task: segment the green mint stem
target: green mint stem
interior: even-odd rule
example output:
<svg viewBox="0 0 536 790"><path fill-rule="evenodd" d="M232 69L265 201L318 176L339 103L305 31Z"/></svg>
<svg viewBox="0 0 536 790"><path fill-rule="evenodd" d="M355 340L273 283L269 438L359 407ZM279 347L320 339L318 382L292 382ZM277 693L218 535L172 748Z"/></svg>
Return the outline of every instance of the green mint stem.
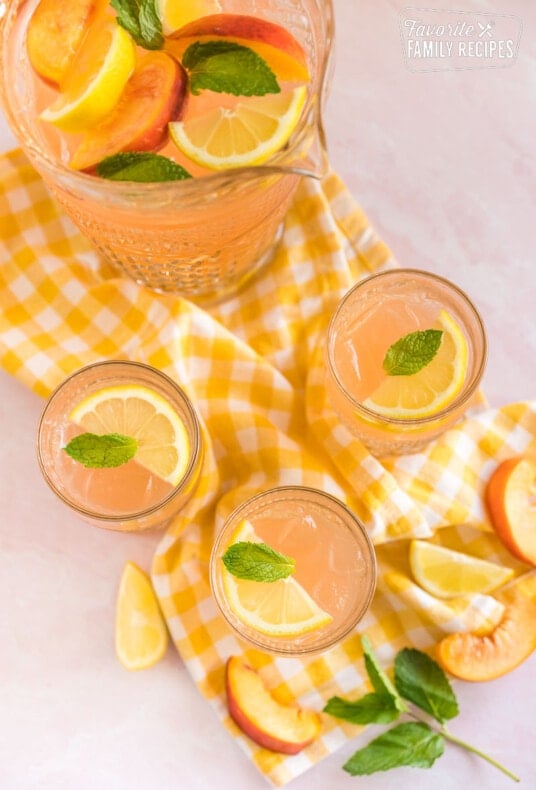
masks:
<svg viewBox="0 0 536 790"><path fill-rule="evenodd" d="M480 757L488 762L496 768L501 771L514 781L516 782L520 782L520 778L500 763L485 753L473 746L451 734L444 724L441 729L441 732L446 739L464 748Z"/></svg>
<svg viewBox="0 0 536 790"><path fill-rule="evenodd" d="M406 715L417 721L424 722L433 729L441 734L449 741L458 745L475 754L486 761L505 774L515 782L521 782L520 778L500 763L484 752L462 740L451 733L444 723L439 729L430 725L430 723L423 718L410 711L406 711Z"/></svg>

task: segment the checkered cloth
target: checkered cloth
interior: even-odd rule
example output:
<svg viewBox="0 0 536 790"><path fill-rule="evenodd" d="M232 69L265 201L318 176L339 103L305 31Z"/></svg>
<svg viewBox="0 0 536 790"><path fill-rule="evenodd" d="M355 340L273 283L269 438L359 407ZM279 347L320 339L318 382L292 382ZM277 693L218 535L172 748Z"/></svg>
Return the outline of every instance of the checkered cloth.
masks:
<svg viewBox="0 0 536 790"><path fill-rule="evenodd" d="M355 280L395 263L337 176L331 173L322 181L303 180L288 216L283 241L273 262L239 296L206 311L177 296L156 294L116 275L89 246L46 193L43 183L19 151L0 158L0 354L3 368L44 397L69 374L81 366L105 358L127 358L152 364L180 382L198 409L207 450L202 479L195 495L161 538L154 558L152 576L173 640L196 685L260 771L275 785L284 785L361 731L323 714L323 735L299 755L290 757L263 750L241 734L228 715L224 692L224 663L231 654L245 655L281 700L291 700L320 711L330 696L358 697L368 689L358 634L366 630L386 668L404 644L429 649L447 632L493 626L504 611L499 596L481 595L445 601L433 598L412 581L408 563L409 539L423 537L515 568L517 577L529 570L506 553L490 529L482 503L483 487L499 461L515 454L536 451L536 402L515 404L499 410L481 407L435 442L425 452L381 463L339 425L324 398L319 352L330 315L338 301ZM302 484L326 490L347 503L365 523L378 551L379 584L372 606L356 631L331 651L308 659L276 659L239 644L218 613L208 585L208 562L213 537L232 508L249 495L271 486Z"/></svg>

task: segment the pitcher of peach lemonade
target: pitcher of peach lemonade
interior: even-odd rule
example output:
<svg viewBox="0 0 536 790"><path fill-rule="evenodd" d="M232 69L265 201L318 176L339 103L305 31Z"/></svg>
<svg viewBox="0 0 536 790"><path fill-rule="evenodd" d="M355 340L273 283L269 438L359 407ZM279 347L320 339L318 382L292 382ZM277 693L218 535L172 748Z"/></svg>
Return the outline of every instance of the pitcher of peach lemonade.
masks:
<svg viewBox="0 0 536 790"><path fill-rule="evenodd" d="M334 18L329 0L151 0L0 0L0 44L1 98L6 117L23 150L63 210L104 257L123 275L155 290L176 292L203 303L224 299L271 258L282 231L285 216L301 177L321 178L327 168L322 111L328 93Z"/></svg>

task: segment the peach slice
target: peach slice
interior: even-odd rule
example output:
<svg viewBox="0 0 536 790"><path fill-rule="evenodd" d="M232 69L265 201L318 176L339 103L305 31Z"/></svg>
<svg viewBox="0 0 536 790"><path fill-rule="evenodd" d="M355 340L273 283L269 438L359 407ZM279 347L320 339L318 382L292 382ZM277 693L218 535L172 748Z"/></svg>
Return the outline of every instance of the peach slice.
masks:
<svg viewBox="0 0 536 790"><path fill-rule="evenodd" d="M106 157L120 152L133 151L155 151L166 141L168 122L178 119L183 107L186 93L187 78L182 66L169 55L160 51L154 51L144 55L126 85L117 105L102 122L87 133L73 156L70 164L73 169L82 170L90 169Z"/></svg>
<svg viewBox="0 0 536 790"><path fill-rule="evenodd" d="M238 657L234 656L228 659L226 666L226 688L229 713L241 730L261 747L286 754L296 754L318 737L321 730L321 719L318 713L300 708L295 705L286 705L278 702L266 687L260 675Z"/></svg>
<svg viewBox="0 0 536 790"><path fill-rule="evenodd" d="M220 38L249 47L265 60L278 78L284 81L309 81L309 74L306 56L302 47L293 35L281 26L266 20L252 16L224 13L205 16L178 29L167 38L165 46L180 60L188 47L195 42L203 43Z"/></svg>
<svg viewBox="0 0 536 790"><path fill-rule="evenodd" d="M536 601L527 596L517 592L506 605L502 619L491 633L484 635L469 633L457 633L451 634L440 641L437 648L437 658L443 668L458 678L469 681L485 681L497 678L511 671L525 660L536 648Z"/></svg>
<svg viewBox="0 0 536 790"><path fill-rule="evenodd" d="M531 565L536 565L536 462L527 457L514 457L501 463L491 476L486 489L486 499L493 527L498 536L515 557Z"/></svg>
<svg viewBox="0 0 536 790"><path fill-rule="evenodd" d="M63 0L41 0L31 18L27 29L27 50L30 63L36 72L48 81L58 84L62 81L89 25L92 16L102 4L102 0L74 0L67 2Z"/></svg>

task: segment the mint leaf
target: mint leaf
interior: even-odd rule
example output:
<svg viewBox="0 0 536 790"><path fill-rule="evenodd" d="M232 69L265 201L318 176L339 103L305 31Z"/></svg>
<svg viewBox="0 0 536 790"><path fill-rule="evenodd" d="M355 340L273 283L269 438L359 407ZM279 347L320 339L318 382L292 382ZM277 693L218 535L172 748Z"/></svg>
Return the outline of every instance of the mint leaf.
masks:
<svg viewBox="0 0 536 790"><path fill-rule="evenodd" d="M97 165L96 171L99 176L111 180L142 182L161 182L188 179L192 176L182 167L169 158L149 152L124 152L107 157Z"/></svg>
<svg viewBox="0 0 536 790"><path fill-rule="evenodd" d="M360 775L368 775L378 771L382 771L401 766L409 766L423 768L428 768L432 766L436 759L442 755L444 750L444 741L442 736L434 732L427 724L420 722L409 722L400 724L379 736L362 749L358 750L343 766L344 770L353 776Z"/></svg>
<svg viewBox="0 0 536 790"><path fill-rule="evenodd" d="M222 558L226 569L232 574L238 578L262 582L271 582L288 577L295 571L295 560L277 552L265 543L247 542L237 542L228 548Z"/></svg>
<svg viewBox="0 0 536 790"><path fill-rule="evenodd" d="M458 704L455 695L447 678L440 666L426 654L416 649L405 648L396 655L394 673L396 687L401 695L434 717L438 722L442 723L457 716L459 712Z"/></svg>
<svg viewBox="0 0 536 790"><path fill-rule="evenodd" d="M233 42L212 40L204 43L196 42L190 45L184 53L182 64L188 71L190 80L189 85L192 94L197 95L204 89L241 96L260 96L270 93L279 93L281 89L274 74L265 61L251 49Z"/></svg>
<svg viewBox="0 0 536 790"><path fill-rule="evenodd" d="M376 693L370 693L355 701L351 702L338 697L333 697L329 699L323 711L337 718L356 724L387 724L396 720L400 716L400 711L394 702L389 698Z"/></svg>
<svg viewBox="0 0 536 790"><path fill-rule="evenodd" d="M412 375L418 372L431 362L439 350L443 333L442 330L428 329L409 333L390 346L383 361L383 368L390 376Z"/></svg>
<svg viewBox="0 0 536 790"><path fill-rule="evenodd" d="M156 8L156 0L110 0L110 5L117 11L117 21L132 37L137 44L143 48L153 50L162 48L164 41L162 30L162 24Z"/></svg>
<svg viewBox="0 0 536 790"><path fill-rule="evenodd" d="M383 671L379 665L373 650L371 642L367 635L362 635L361 640L364 653L365 666L370 680L376 692L385 702L387 708L391 708L401 712L406 710L406 705L400 697L395 687L389 678Z"/></svg>
<svg viewBox="0 0 536 790"><path fill-rule="evenodd" d="M73 438L63 449L71 458L89 468L108 468L120 466L132 459L137 451L138 443L134 438L114 433L99 435L88 433L83 433Z"/></svg>

